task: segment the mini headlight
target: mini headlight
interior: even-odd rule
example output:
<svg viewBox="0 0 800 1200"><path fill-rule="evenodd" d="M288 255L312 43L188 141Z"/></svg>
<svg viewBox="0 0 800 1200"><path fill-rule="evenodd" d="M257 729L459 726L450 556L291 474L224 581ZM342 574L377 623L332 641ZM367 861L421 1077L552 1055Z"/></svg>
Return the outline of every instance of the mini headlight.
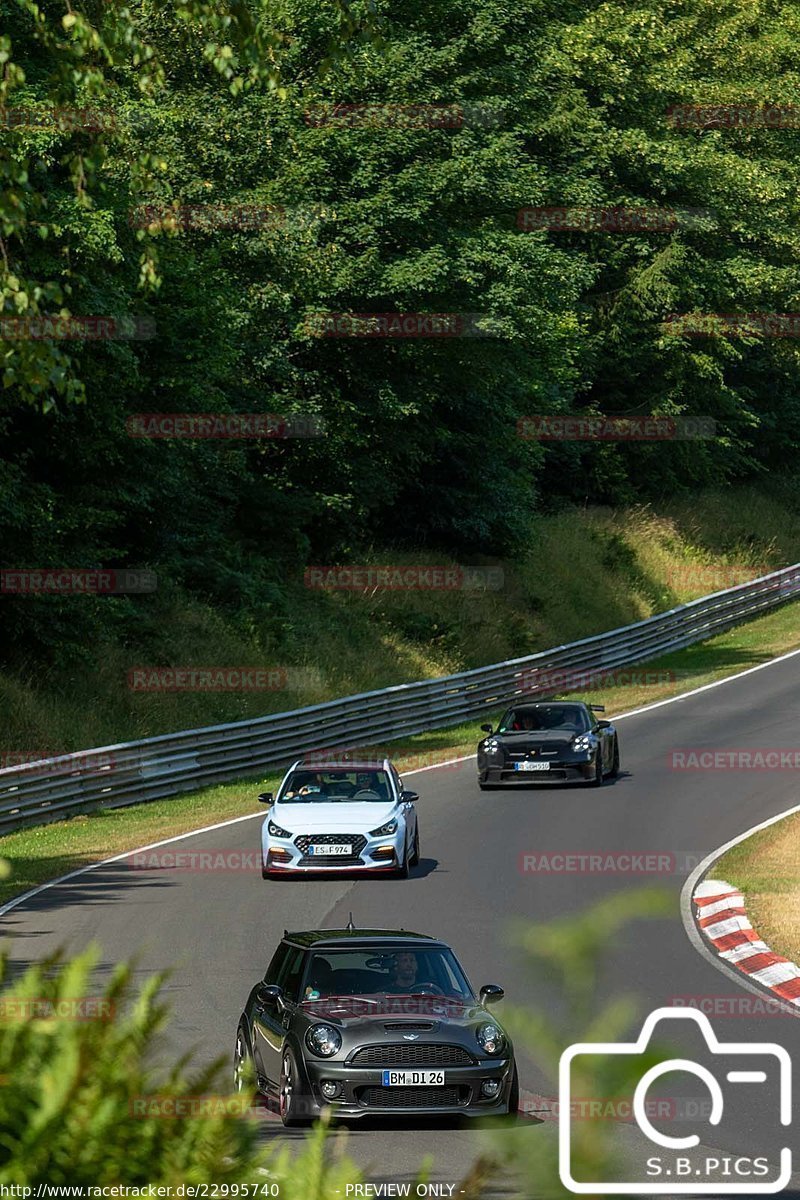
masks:
<svg viewBox="0 0 800 1200"><path fill-rule="evenodd" d="M381 836L385 836L393 834L397 831L398 825L398 820L395 818L376 829L369 832L371 837Z"/></svg>
<svg viewBox="0 0 800 1200"><path fill-rule="evenodd" d="M342 1040L339 1032L334 1026L323 1024L318 1024L310 1027L306 1033L306 1043L309 1049L315 1054L322 1057L331 1057L341 1048Z"/></svg>
<svg viewBox="0 0 800 1200"><path fill-rule="evenodd" d="M476 1032L476 1037L480 1045L485 1052L490 1055L495 1055L501 1053L504 1047L505 1042L504 1037L500 1029L494 1023L486 1023L479 1026Z"/></svg>
<svg viewBox="0 0 800 1200"><path fill-rule="evenodd" d="M269 834L276 837L285 838L289 838L292 836L290 832L284 829L272 821L270 821L267 826Z"/></svg>

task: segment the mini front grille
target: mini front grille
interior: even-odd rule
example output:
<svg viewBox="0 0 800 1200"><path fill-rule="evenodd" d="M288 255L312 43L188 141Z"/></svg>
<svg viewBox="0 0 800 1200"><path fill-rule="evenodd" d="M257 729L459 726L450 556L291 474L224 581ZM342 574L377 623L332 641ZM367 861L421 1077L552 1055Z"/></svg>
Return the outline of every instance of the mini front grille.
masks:
<svg viewBox="0 0 800 1200"><path fill-rule="evenodd" d="M461 1046L411 1042L369 1046L358 1050L351 1060L353 1066L359 1067L400 1065L405 1066L463 1066L472 1065L477 1061Z"/></svg>
<svg viewBox="0 0 800 1200"><path fill-rule="evenodd" d="M355 1088L356 1102L365 1107L375 1107L403 1109L467 1106L470 1098L470 1087L382 1087L376 1086Z"/></svg>

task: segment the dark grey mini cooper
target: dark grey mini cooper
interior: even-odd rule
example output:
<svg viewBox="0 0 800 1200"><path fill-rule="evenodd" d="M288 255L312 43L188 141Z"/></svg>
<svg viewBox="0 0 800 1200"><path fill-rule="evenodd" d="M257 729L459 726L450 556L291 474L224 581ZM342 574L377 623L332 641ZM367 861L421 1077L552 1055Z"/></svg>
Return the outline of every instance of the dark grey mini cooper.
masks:
<svg viewBox="0 0 800 1200"><path fill-rule="evenodd" d="M354 929L351 922L347 929L285 933L262 981L252 989L237 1031L234 1064L234 1086L277 1098L284 1125L296 1125L315 1119L326 1106L340 1118L404 1114L502 1115L517 1112L519 1089L512 1042L487 1007L505 994L497 985L484 985L477 997L451 949L438 939L404 931Z"/></svg>

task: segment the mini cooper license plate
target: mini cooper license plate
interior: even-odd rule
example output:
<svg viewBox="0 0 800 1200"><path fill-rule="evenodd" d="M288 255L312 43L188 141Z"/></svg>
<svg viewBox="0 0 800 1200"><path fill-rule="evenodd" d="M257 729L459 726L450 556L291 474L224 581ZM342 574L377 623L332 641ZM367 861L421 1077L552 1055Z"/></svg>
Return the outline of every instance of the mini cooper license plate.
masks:
<svg viewBox="0 0 800 1200"><path fill-rule="evenodd" d="M394 1070L384 1069L383 1074L383 1087L400 1086L445 1086L445 1072L441 1070Z"/></svg>
<svg viewBox="0 0 800 1200"><path fill-rule="evenodd" d="M352 856L352 844L348 843L344 844L335 844L311 843L308 847L307 852L309 856Z"/></svg>
<svg viewBox="0 0 800 1200"><path fill-rule="evenodd" d="M514 769L517 771L546 771L550 769L550 763L546 761L524 761L514 763Z"/></svg>

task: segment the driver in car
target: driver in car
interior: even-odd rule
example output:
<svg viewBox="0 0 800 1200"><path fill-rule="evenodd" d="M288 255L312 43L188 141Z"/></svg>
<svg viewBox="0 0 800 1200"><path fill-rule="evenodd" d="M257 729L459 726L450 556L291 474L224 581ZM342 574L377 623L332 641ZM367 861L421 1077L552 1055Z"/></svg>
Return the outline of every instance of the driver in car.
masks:
<svg viewBox="0 0 800 1200"><path fill-rule="evenodd" d="M417 987L424 986L430 988L434 986L430 981L418 979L419 966L416 954L410 951L400 951L395 956L390 982L391 988L408 993Z"/></svg>

